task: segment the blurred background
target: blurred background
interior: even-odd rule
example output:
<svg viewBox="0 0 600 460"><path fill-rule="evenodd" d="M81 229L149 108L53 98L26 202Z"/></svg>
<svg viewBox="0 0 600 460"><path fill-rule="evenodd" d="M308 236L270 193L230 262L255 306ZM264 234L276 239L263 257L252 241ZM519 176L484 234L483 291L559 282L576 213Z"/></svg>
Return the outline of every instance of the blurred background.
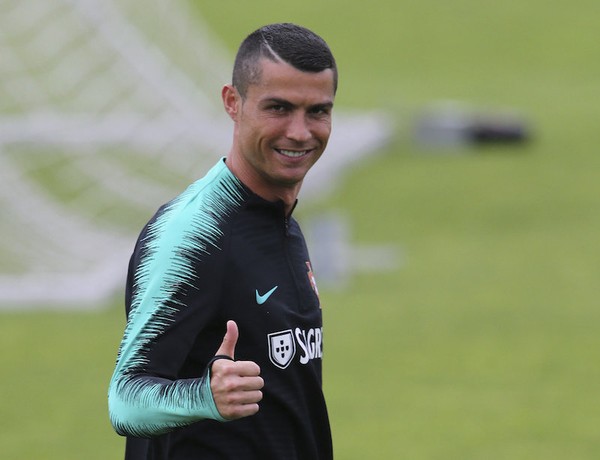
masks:
<svg viewBox="0 0 600 460"><path fill-rule="evenodd" d="M599 334L600 214L598 102L600 94L597 25L600 3L583 0L570 2L404 1L306 1L301 3L162 0L0 0L0 343L3 347L0 386L0 447L3 459L122 459L124 443L110 428L106 407L106 391L125 321L122 300L127 261L139 230L158 207L192 182L228 150L231 127L220 106L220 88L228 80L235 50L245 35L268 22L291 21L307 26L326 38L336 55L340 72L333 136L327 152L306 181L296 213L308 237L325 315L325 390L329 403L337 458L482 459L594 459L600 456Z"/></svg>

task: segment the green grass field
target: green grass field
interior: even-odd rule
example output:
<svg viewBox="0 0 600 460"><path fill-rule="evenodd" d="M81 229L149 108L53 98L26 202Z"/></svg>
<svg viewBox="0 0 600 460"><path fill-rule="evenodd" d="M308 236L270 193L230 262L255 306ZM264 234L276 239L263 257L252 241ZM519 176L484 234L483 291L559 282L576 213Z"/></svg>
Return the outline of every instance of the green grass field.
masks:
<svg viewBox="0 0 600 460"><path fill-rule="evenodd" d="M381 459L589 460L600 458L600 358L599 309L600 243L599 128L600 62L597 58L597 21L600 5L597 1L545 2L431 1L308 1L292 4L259 0L252 2L196 2L198 10L233 51L246 33L267 22L289 20L311 26L328 40L337 56L340 69L339 107L356 109L384 107L397 117L399 138L384 151L355 168L331 195L318 202L299 206L300 218L335 208L349 217L353 225L353 240L360 244L396 244L406 259L398 271L358 275L346 290L321 292L325 321L325 389L329 402L338 460ZM112 432L106 412L106 390L125 320L121 299L117 299L95 312L0 313L0 343L2 350L0 441L3 459L121 459L124 441ZM422 152L410 141L411 124L417 109L442 98L460 100L488 110L518 109L531 123L535 139L525 146L454 150L442 153Z"/></svg>

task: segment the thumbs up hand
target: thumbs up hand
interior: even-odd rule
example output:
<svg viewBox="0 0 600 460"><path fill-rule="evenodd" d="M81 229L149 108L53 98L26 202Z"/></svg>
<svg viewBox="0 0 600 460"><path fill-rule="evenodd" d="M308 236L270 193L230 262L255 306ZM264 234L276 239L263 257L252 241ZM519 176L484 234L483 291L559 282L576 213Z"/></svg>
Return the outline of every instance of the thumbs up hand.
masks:
<svg viewBox="0 0 600 460"><path fill-rule="evenodd" d="M252 361L234 361L235 355L235 349L239 335L237 324L233 321L227 321L227 330L222 343L216 355L232 357L232 360L222 359L213 362L212 367L210 383L214 401L220 414L226 419L231 420L253 415L259 411L258 403L262 398L262 389L264 382L260 375L260 367Z"/></svg>

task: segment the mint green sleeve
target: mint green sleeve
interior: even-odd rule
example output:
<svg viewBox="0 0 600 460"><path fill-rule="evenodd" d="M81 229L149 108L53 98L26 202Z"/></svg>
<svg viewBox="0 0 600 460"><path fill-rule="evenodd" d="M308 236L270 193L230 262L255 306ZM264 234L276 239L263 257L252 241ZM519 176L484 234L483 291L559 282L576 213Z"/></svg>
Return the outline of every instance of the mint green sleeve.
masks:
<svg viewBox="0 0 600 460"><path fill-rule="evenodd" d="M109 389L109 412L111 422L117 433L126 436L149 437L159 435L177 428L205 419L211 419L221 421L227 421L218 413L212 394L210 386L210 374L208 370L202 378L171 381L164 379L146 376L120 376L117 372L113 377Z"/></svg>
<svg viewBox="0 0 600 460"><path fill-rule="evenodd" d="M179 372L197 339L217 314L220 290L213 287L221 285L225 261L220 246L222 235L221 222L238 204L241 198L238 183L222 161L201 180L189 187L183 194L160 209L141 234L130 263L128 278L128 318L108 392L109 417L116 431L122 435L141 437L155 436L206 419L225 421L217 410L210 387L210 363L193 378L178 378Z"/></svg>

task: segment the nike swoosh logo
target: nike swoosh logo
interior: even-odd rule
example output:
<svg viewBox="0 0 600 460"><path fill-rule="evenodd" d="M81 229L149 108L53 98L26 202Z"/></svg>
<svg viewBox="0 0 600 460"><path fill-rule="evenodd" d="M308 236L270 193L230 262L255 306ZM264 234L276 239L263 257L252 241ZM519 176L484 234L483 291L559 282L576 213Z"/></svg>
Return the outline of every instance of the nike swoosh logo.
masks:
<svg viewBox="0 0 600 460"><path fill-rule="evenodd" d="M267 300L274 292L278 287L279 286L275 286L269 291L263 295L259 294L258 290L255 291L256 295L256 301L258 305L260 305L264 304Z"/></svg>

